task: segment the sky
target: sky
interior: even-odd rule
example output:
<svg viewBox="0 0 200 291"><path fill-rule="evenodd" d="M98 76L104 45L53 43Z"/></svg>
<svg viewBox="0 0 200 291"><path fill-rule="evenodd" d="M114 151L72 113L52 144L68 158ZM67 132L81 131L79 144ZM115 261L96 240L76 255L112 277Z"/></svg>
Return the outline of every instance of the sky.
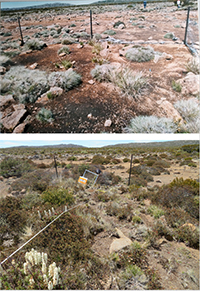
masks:
<svg viewBox="0 0 200 291"><path fill-rule="evenodd" d="M37 5L39 5L47 3L57 3L55 2L63 3L79 5L80 4L88 4L99 1L97 0L71 0L67 1L59 0L41 1L7 1L3 0L2 2L1 0L1 8L18 8L30 6Z"/></svg>
<svg viewBox="0 0 200 291"><path fill-rule="evenodd" d="M199 140L199 134L179 134L175 135L169 134L136 134L132 135L126 134L86 134L82 135L78 134L65 135L61 134L21 134L17 135L13 134L0 134L0 148L7 148L17 146L37 146L48 145L69 144L73 144L80 145L88 147L100 147L108 145L114 145L124 143L137 143L158 142L162 141L185 140Z"/></svg>

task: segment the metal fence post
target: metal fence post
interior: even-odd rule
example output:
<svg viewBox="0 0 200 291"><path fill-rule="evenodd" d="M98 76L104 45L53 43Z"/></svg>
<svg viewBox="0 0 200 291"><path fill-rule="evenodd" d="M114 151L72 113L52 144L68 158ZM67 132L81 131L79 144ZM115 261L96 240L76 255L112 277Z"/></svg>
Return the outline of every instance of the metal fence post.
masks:
<svg viewBox="0 0 200 291"><path fill-rule="evenodd" d="M187 39L186 41L187 37L188 25L189 19L190 7L188 7L187 17L186 24L185 35L184 42L185 46L187 43Z"/></svg>
<svg viewBox="0 0 200 291"><path fill-rule="evenodd" d="M22 32L21 27L20 21L21 17L18 17L18 21L19 27L21 38L21 46L25 45L24 44Z"/></svg>
<svg viewBox="0 0 200 291"><path fill-rule="evenodd" d="M92 24L92 10L90 10L90 30L91 40L93 37Z"/></svg>

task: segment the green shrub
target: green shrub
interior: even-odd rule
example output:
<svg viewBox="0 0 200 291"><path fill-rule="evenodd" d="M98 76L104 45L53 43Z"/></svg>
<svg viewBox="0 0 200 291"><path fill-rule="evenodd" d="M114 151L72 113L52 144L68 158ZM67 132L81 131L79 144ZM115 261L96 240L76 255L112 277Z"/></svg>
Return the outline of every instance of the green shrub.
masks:
<svg viewBox="0 0 200 291"><path fill-rule="evenodd" d="M0 164L0 173L2 176L6 178L14 176L16 177L20 177L25 173L30 172L34 169L31 165L28 160L24 160L17 158L7 157L9 158L5 158Z"/></svg>
<svg viewBox="0 0 200 291"><path fill-rule="evenodd" d="M149 47L135 46L135 47L128 49L125 56L127 59L133 62L146 62L152 60L154 57L155 52L154 52L153 48Z"/></svg>
<svg viewBox="0 0 200 291"><path fill-rule="evenodd" d="M113 201L113 202L108 203L106 207L106 211L108 215L113 216L117 216L119 220L123 219L127 219L132 213L132 208L130 204L129 204L125 206L120 206L117 202Z"/></svg>
<svg viewBox="0 0 200 291"><path fill-rule="evenodd" d="M44 108L40 108L42 109L37 113L36 118L37 119L42 122L47 122L51 123L53 120L53 115L51 111L51 110L46 109L43 107Z"/></svg>
<svg viewBox="0 0 200 291"><path fill-rule="evenodd" d="M73 194L68 190L63 188L54 187L50 187L42 193L42 196L41 196L45 203L49 203L51 205L56 205L58 206L66 204L70 205L73 204L74 200Z"/></svg>
<svg viewBox="0 0 200 291"><path fill-rule="evenodd" d="M181 92L182 88L182 86L177 82L173 80L172 83L172 89L177 92Z"/></svg>
<svg viewBox="0 0 200 291"><path fill-rule="evenodd" d="M156 219L161 217L161 216L165 214L164 210L160 208L155 205L151 205L147 210L147 212L155 218L156 218Z"/></svg>
<svg viewBox="0 0 200 291"><path fill-rule="evenodd" d="M185 224L180 227L179 228L176 233L176 237L178 241L181 241L185 243L190 247L197 249L199 249L199 231L196 227L195 231L189 224Z"/></svg>

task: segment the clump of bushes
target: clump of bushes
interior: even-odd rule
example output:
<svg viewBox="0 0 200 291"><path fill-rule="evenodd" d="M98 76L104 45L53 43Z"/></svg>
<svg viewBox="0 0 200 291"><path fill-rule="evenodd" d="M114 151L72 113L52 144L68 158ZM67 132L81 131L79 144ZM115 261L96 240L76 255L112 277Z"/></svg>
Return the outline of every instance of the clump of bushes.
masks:
<svg viewBox="0 0 200 291"><path fill-rule="evenodd" d="M12 92L12 93L16 99L18 99L20 103L24 103L28 102L32 103L36 101L39 97L49 89L49 85L47 79L47 75L45 72L37 70L30 70L24 67L20 66L14 66L16 67L11 67L11 69L4 75L3 80L2 92L6 93L7 92Z"/></svg>
<svg viewBox="0 0 200 291"><path fill-rule="evenodd" d="M172 89L177 92L181 92L182 88L181 84L180 84L174 80L172 82Z"/></svg>
<svg viewBox="0 0 200 291"><path fill-rule="evenodd" d="M20 177L25 173L33 171L34 167L30 164L28 160L25 160L17 158L8 157L8 158L3 159L1 163L0 164L0 175L1 175L6 178L13 177Z"/></svg>
<svg viewBox="0 0 200 291"><path fill-rule="evenodd" d="M111 64L105 64L100 66L98 65L91 71L91 75L97 80L101 82L104 81L113 83L115 85L121 89L122 93L132 96L136 99L137 99L142 90L143 89L147 87L147 79L143 77L142 73L137 73L135 72L131 69L127 67L118 67L114 66Z"/></svg>
<svg viewBox="0 0 200 291"><path fill-rule="evenodd" d="M41 196L45 203L49 203L48 204L57 206L64 205L68 204L69 205L73 204L74 200L73 194L67 189L55 187L48 187L42 194L42 196Z"/></svg>
<svg viewBox="0 0 200 291"><path fill-rule="evenodd" d="M46 43L42 42L44 41L39 41L35 39L34 39L27 41L25 44L25 48L31 50L29 49L34 50L41 50L45 47L47 47Z"/></svg>
<svg viewBox="0 0 200 291"><path fill-rule="evenodd" d="M132 208L130 204L124 206L120 206L117 202L113 201L109 203L108 203L106 207L106 211L108 215L113 216L117 216L119 220L123 219L127 219L127 218L132 216Z"/></svg>
<svg viewBox="0 0 200 291"><path fill-rule="evenodd" d="M63 53L68 54L70 53L70 51L69 47L65 45L66 46L61 47L58 51L57 53L59 54Z"/></svg>
<svg viewBox="0 0 200 291"><path fill-rule="evenodd" d="M48 78L49 84L52 87L57 86L62 88L66 91L67 91L77 86L81 83L81 76L71 69L68 70L64 72L54 72L50 74Z"/></svg>
<svg viewBox="0 0 200 291"><path fill-rule="evenodd" d="M135 46L135 47L128 49L125 56L127 59L133 62L146 62L152 60L154 57L155 52L154 52L153 48L149 47Z"/></svg>
<svg viewBox="0 0 200 291"><path fill-rule="evenodd" d="M195 75L199 75L200 73L200 66L198 58L192 57L194 58L192 58L187 62L186 67L187 71L190 72L194 73Z"/></svg>
<svg viewBox="0 0 200 291"><path fill-rule="evenodd" d="M125 128L124 131L124 132L133 133L173 133L177 132L178 128L178 126L172 119L163 117L149 116L138 116L130 120L130 125Z"/></svg>
<svg viewBox="0 0 200 291"><path fill-rule="evenodd" d="M116 32L112 30L107 30L102 33L105 34L106 34L111 36L116 34Z"/></svg>
<svg viewBox="0 0 200 291"><path fill-rule="evenodd" d="M190 99L186 100L182 100L178 101L174 104L174 106L183 118L186 123L182 125L181 126L183 131L192 133L196 133L199 132L200 124L200 109L198 100Z"/></svg>

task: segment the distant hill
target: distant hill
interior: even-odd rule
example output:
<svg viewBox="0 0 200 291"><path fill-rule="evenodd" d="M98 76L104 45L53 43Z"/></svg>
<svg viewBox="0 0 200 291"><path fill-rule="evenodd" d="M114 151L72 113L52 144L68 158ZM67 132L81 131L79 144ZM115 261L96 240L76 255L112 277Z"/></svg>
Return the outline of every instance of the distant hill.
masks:
<svg viewBox="0 0 200 291"><path fill-rule="evenodd" d="M150 147L154 148L157 147L155 148L161 147L159 148L176 147L180 147L186 145L190 145L199 144L199 141L197 140L182 140L178 141L169 141L159 142L141 143L129 143L123 144L125 143L113 145L107 146L105 146L105 148L112 147L121 147L136 148L141 147L146 148L144 147L152 148Z"/></svg>
<svg viewBox="0 0 200 291"><path fill-rule="evenodd" d="M24 7L12 8L3 8L0 10L5 11L21 10L38 9L50 8L63 7L67 7L72 5L73 4L65 3L61 3L58 2L54 3L48 3L39 5L29 6Z"/></svg>
<svg viewBox="0 0 200 291"><path fill-rule="evenodd" d="M58 145L52 145L36 146L19 146L9 147L13 149L15 148L17 149L18 148L85 148L84 146L72 144L60 144Z"/></svg>

